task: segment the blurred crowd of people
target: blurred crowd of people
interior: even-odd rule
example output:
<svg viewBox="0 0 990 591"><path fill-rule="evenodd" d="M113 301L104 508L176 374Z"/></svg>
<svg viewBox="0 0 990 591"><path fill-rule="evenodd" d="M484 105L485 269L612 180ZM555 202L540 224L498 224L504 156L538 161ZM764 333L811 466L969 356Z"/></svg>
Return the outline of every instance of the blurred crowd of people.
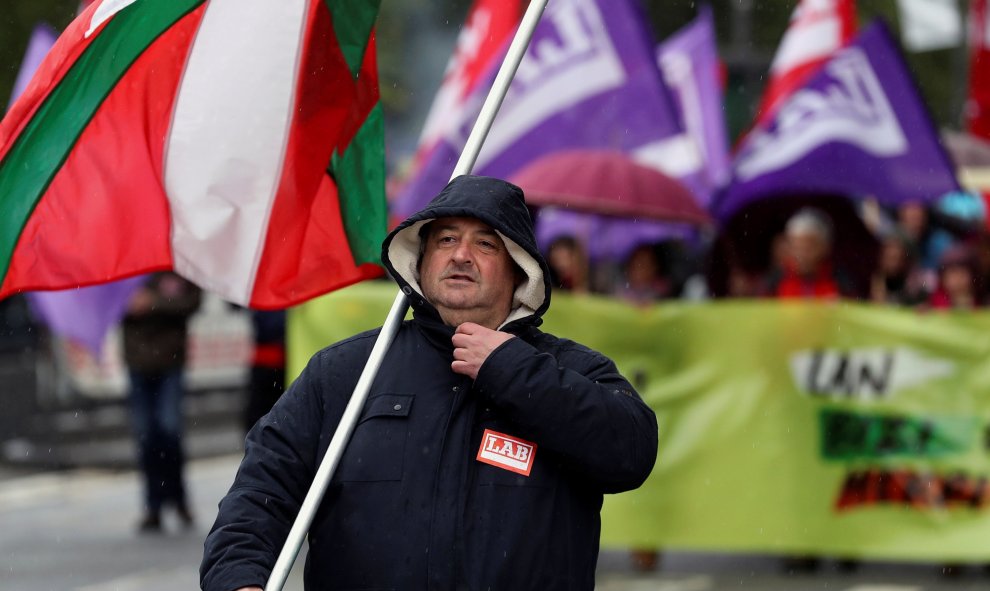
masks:
<svg viewBox="0 0 990 591"><path fill-rule="evenodd" d="M578 237L566 235L554 239L546 249L545 255L550 267L554 289L578 293L591 293L619 297L636 304L646 304L659 300L684 296L687 279L684 272L691 268L693 256L687 245L678 240L639 244L620 261L608 258L592 259L588 256L585 244Z"/></svg>
<svg viewBox="0 0 990 591"><path fill-rule="evenodd" d="M969 211L958 217L919 203L907 203L895 209L886 209L869 200L854 205L856 231L851 231L848 215L837 222L825 207L801 205L781 217L779 227L724 232L714 239L697 233L694 238L680 238L636 245L620 258L588 257L588 245L580 236L560 235L544 247L557 290L613 296L639 306L669 299L750 298L848 299L924 309L972 309L990 305L990 234L980 202L973 195L962 196Z"/></svg>

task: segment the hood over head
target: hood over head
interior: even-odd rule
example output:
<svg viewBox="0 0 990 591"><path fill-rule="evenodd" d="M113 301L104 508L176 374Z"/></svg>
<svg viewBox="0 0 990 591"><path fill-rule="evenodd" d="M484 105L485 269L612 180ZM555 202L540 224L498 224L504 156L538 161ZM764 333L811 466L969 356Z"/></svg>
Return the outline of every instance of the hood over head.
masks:
<svg viewBox="0 0 990 591"><path fill-rule="evenodd" d="M503 240L512 259L524 272L526 279L515 289L510 313L503 325L530 317L538 324L550 301L549 269L537 246L531 217L520 188L505 181L489 177L466 175L454 179L422 210L410 216L389 234L383 243L382 262L414 306L426 304L419 282L419 264L422 250L420 230L428 223L439 218L458 217L469 217L477 219L492 227Z"/></svg>

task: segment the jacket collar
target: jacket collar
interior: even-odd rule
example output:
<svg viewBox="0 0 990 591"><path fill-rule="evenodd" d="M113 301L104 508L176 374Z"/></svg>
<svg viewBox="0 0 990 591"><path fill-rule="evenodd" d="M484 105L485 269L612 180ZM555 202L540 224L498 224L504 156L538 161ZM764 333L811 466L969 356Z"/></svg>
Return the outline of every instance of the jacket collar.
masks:
<svg viewBox="0 0 990 591"><path fill-rule="evenodd" d="M451 339L455 332L455 328L445 324L436 308L415 291L411 294L407 294L413 310L413 323L418 328L431 344L440 350L452 353L453 349ZM520 319L508 322L498 329L501 331L520 336L537 327L542 323L542 317L531 315Z"/></svg>

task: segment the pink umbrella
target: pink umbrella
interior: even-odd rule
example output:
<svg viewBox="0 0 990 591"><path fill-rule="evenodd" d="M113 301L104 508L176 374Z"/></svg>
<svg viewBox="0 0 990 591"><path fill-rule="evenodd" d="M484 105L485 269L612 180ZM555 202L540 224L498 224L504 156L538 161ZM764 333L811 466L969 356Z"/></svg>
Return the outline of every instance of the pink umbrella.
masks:
<svg viewBox="0 0 990 591"><path fill-rule="evenodd" d="M589 258L593 261L609 260L622 261L640 244L654 244L666 241L689 241L694 235L692 226L688 223L629 219L589 213L556 207L544 207L536 214L535 225L537 243L545 252L553 242L562 237L575 237L586 247Z"/></svg>
<svg viewBox="0 0 990 591"><path fill-rule="evenodd" d="M540 206L558 206L570 209L619 217L687 222L702 225L711 224L711 219L683 184L655 169L639 164L621 152L602 150L570 150L556 152L541 158L519 171L511 180L523 189L528 203Z"/></svg>

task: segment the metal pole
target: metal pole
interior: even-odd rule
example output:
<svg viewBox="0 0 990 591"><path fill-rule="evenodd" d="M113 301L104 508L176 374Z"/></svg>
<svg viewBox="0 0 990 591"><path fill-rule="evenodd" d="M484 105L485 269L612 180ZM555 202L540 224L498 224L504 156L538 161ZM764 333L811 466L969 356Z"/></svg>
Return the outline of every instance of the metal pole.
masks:
<svg viewBox="0 0 990 591"><path fill-rule="evenodd" d="M300 550L312 521L359 417L373 382L388 350L407 312L408 303L400 290L394 301L370 355L312 483L266 585L265 591L281 591ZM450 179L470 173L510 84L529 44L536 26L549 0L531 0L465 146Z"/></svg>

